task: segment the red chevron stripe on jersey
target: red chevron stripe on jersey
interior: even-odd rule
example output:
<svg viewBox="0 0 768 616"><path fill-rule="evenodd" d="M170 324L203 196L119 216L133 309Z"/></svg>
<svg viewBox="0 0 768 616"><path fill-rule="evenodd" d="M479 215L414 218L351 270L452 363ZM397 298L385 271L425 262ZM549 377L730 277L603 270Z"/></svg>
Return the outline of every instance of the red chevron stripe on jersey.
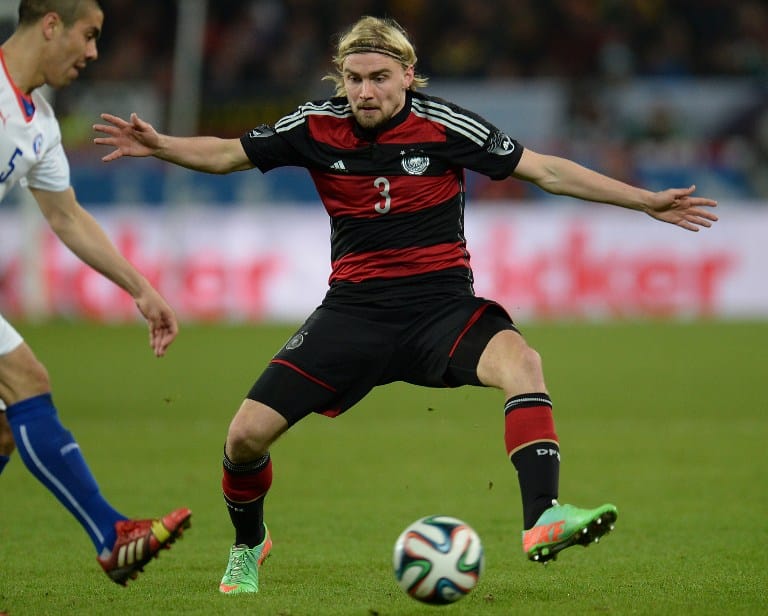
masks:
<svg viewBox="0 0 768 616"><path fill-rule="evenodd" d="M358 136L352 128L354 124L353 116L342 117L323 115L313 115L308 118L309 133L313 139L335 148L344 149L351 149L369 146L371 141ZM447 139L445 126L415 115L408 115L403 122L383 132L377 136L376 143L383 144L444 143Z"/></svg>
<svg viewBox="0 0 768 616"><path fill-rule="evenodd" d="M327 212L333 217L351 216L365 218L376 218L382 215L381 210L387 196L390 200L389 214L398 214L427 209L457 197L461 189L461 182L457 180L454 169L437 176L390 176L386 178L386 186L381 176L345 175L313 172L312 176Z"/></svg>
<svg viewBox="0 0 768 616"><path fill-rule="evenodd" d="M333 272L330 281L359 282L370 279L389 279L410 276L457 267L468 267L469 255L463 250L463 243L457 242L453 244L443 244L425 247L350 254L332 263Z"/></svg>

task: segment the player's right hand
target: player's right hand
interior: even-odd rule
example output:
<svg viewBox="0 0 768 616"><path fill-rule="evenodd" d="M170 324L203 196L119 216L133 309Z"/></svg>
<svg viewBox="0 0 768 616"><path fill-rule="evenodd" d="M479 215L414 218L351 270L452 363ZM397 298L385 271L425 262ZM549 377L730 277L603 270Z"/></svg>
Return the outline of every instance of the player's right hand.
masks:
<svg viewBox="0 0 768 616"><path fill-rule="evenodd" d="M113 151L102 157L102 161L109 162L125 156L144 157L153 155L159 148L160 136L152 125L138 117L137 113L132 113L129 121L109 113L104 113L99 116L108 124L93 124L93 131L103 133L108 136L94 138L94 144L114 147Z"/></svg>

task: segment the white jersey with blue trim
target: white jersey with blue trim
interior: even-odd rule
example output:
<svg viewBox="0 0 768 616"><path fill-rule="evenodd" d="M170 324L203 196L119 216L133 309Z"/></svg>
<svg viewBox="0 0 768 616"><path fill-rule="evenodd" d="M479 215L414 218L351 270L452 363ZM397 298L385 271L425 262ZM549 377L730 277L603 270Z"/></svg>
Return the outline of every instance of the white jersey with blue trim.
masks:
<svg viewBox="0 0 768 616"><path fill-rule="evenodd" d="M70 187L70 173L69 164L61 142L60 127L51 106L39 90L33 91L30 97L19 90L11 79L0 51L0 201L17 182L22 182L30 187L57 192L65 190Z"/></svg>

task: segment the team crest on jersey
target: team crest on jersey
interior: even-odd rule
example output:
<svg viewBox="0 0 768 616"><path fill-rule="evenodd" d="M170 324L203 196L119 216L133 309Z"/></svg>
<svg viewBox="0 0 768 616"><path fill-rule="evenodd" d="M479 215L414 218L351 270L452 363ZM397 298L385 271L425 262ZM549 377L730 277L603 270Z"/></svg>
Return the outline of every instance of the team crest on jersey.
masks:
<svg viewBox="0 0 768 616"><path fill-rule="evenodd" d="M501 131L496 131L491 137L487 148L488 152L499 155L504 156L511 154L515 149L514 143L511 138Z"/></svg>
<svg viewBox="0 0 768 616"><path fill-rule="evenodd" d="M258 127L253 129L249 131L248 136L251 138L257 138L268 137L274 135L274 131L269 125L263 124Z"/></svg>
<svg viewBox="0 0 768 616"><path fill-rule="evenodd" d="M401 163L403 169L410 175L421 175L425 173L430 164L430 160L428 156L422 152L418 151L413 151L408 153L403 152L403 157Z"/></svg>
<svg viewBox="0 0 768 616"><path fill-rule="evenodd" d="M33 150L36 158L40 158L43 148L43 137L42 133L38 133L35 137L33 141Z"/></svg>
<svg viewBox="0 0 768 616"><path fill-rule="evenodd" d="M304 340L304 336L306 332L299 332L290 339L285 346L285 350L291 350L295 349L299 347L303 344Z"/></svg>

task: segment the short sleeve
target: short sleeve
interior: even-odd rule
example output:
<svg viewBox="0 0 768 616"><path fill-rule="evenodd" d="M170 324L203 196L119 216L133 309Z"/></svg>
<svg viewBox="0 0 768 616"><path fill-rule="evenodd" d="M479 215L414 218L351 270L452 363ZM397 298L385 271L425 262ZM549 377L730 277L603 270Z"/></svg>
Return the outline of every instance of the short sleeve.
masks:
<svg viewBox="0 0 768 616"><path fill-rule="evenodd" d="M63 147L60 142L57 143L45 153L38 163L33 166L27 175L25 183L32 188L56 192L63 191L69 188L71 184L69 163Z"/></svg>

